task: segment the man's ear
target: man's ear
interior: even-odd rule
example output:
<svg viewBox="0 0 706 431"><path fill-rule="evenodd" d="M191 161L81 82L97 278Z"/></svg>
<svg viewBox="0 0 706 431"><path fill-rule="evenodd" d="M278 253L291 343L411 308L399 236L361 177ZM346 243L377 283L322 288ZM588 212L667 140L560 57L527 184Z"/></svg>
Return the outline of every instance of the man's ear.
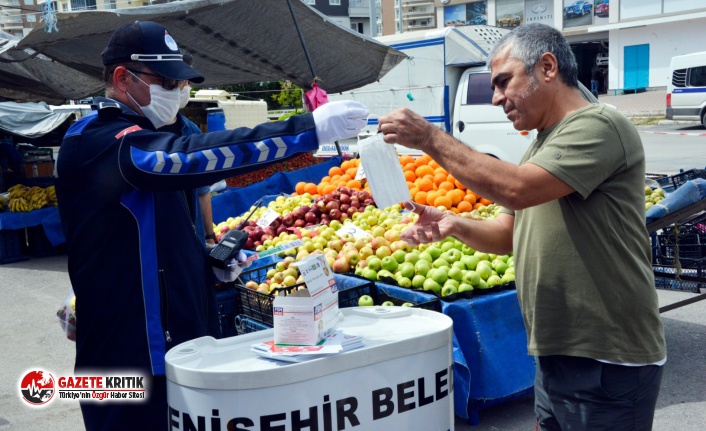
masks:
<svg viewBox="0 0 706 431"><path fill-rule="evenodd" d="M113 85L114 89L122 93L126 92L127 84L127 80L131 78L132 75L129 72L124 66L119 66L114 69L113 75Z"/></svg>
<svg viewBox="0 0 706 431"><path fill-rule="evenodd" d="M542 56L538 64L540 68L541 77L543 78L545 82L550 82L558 76L558 62L556 58L553 54L549 52L545 52Z"/></svg>

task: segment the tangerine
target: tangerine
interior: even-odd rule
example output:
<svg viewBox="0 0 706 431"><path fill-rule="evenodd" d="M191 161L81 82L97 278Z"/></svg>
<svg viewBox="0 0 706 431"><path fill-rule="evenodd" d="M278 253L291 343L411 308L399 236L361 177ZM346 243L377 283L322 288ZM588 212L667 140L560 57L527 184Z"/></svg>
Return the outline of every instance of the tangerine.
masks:
<svg viewBox="0 0 706 431"><path fill-rule="evenodd" d="M408 155L402 155L399 160L401 165L404 166L410 163L414 163L414 159L412 156Z"/></svg>
<svg viewBox="0 0 706 431"><path fill-rule="evenodd" d="M441 196L438 191L429 191L426 196L427 204L433 206L434 204L435 199Z"/></svg>
<svg viewBox="0 0 706 431"><path fill-rule="evenodd" d="M414 182L416 179L417 178L415 172L411 171L407 170L409 171L404 171L404 176L407 182Z"/></svg>
<svg viewBox="0 0 706 431"><path fill-rule="evenodd" d="M420 191L415 194L411 195L414 196L414 201L422 205L426 205L427 203L427 193L423 191Z"/></svg>
<svg viewBox="0 0 706 431"><path fill-rule="evenodd" d="M434 169L427 165L421 165L420 167L419 165L415 171L416 176L419 178L423 177L426 175L433 175L434 171L432 170Z"/></svg>
<svg viewBox="0 0 706 431"><path fill-rule="evenodd" d="M487 206L493 203L493 202L485 198L483 198L481 197L478 202L479 202L483 205Z"/></svg>
<svg viewBox="0 0 706 431"><path fill-rule="evenodd" d="M416 184L420 191L424 191L427 192L433 189L434 187L433 182L426 178L422 178L417 181Z"/></svg>
<svg viewBox="0 0 706 431"><path fill-rule="evenodd" d="M447 181L447 175L443 173L436 173L435 175L434 173L433 181L436 186L438 186L442 183L446 181Z"/></svg>
<svg viewBox="0 0 706 431"><path fill-rule="evenodd" d="M464 201L459 202L456 208L461 212L469 212L473 210L473 204L464 200Z"/></svg>
<svg viewBox="0 0 706 431"><path fill-rule="evenodd" d="M453 205L457 205L461 202L463 202L463 197L464 199L465 194L462 190L456 189L452 189L454 190L449 191L446 196L451 198Z"/></svg>
<svg viewBox="0 0 706 431"><path fill-rule="evenodd" d="M302 181L303 182L298 182L295 186L295 190L298 195L302 195L302 194L306 193L305 188L307 183Z"/></svg>
<svg viewBox="0 0 706 431"><path fill-rule="evenodd" d="M441 189L442 188L447 190L448 191L454 190L455 188L454 184L450 182L446 181L444 181L438 185L439 189Z"/></svg>
<svg viewBox="0 0 706 431"><path fill-rule="evenodd" d="M434 201L433 205L437 207L442 206L448 209L452 207L453 203L451 199L447 196L443 195L442 196L438 196Z"/></svg>
<svg viewBox="0 0 706 431"><path fill-rule="evenodd" d="M316 184L312 183L306 183L304 187L304 192L306 193L313 194L311 195L318 193L318 189Z"/></svg>
<svg viewBox="0 0 706 431"><path fill-rule="evenodd" d="M338 175L342 175L344 172L344 170L337 166L336 166L329 168L329 176L334 177L332 176Z"/></svg>
<svg viewBox="0 0 706 431"><path fill-rule="evenodd" d="M362 184L361 181L353 179L346 183L346 187L355 189L359 190L362 188Z"/></svg>
<svg viewBox="0 0 706 431"><path fill-rule="evenodd" d="M477 201L477 200L476 196L472 193L467 193L464 197L463 199L464 201L469 203L472 205L476 203Z"/></svg>

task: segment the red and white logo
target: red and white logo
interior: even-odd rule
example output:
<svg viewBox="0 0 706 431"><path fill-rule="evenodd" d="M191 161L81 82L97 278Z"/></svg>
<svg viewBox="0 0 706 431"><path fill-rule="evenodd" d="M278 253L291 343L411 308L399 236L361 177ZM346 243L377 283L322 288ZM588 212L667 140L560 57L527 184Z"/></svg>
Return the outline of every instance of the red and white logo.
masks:
<svg viewBox="0 0 706 431"><path fill-rule="evenodd" d="M36 371L31 371L24 375L20 383L20 391L23 399L29 404L37 406L48 403L53 397L55 393L55 380L51 374L42 370L34 370Z"/></svg>

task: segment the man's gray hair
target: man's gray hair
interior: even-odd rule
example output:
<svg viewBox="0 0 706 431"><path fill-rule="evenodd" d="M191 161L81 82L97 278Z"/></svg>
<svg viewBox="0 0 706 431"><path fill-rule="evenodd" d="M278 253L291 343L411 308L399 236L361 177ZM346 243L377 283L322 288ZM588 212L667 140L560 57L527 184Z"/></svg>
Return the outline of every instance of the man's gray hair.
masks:
<svg viewBox="0 0 706 431"><path fill-rule="evenodd" d="M527 74L531 75L535 67L541 59L542 55L547 52L551 53L557 58L559 75L565 84L570 87L578 87L577 66L575 57L568 42L558 30L545 24L534 23L518 27L501 38L489 54L488 63L490 65L495 56L509 47L510 57L516 58L524 63Z"/></svg>

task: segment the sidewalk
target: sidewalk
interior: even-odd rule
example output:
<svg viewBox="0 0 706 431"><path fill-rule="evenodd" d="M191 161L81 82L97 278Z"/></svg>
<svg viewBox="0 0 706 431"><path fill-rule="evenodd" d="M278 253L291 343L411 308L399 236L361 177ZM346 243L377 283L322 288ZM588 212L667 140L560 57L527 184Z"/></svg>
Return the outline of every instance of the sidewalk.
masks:
<svg viewBox="0 0 706 431"><path fill-rule="evenodd" d="M638 93L619 94L614 96L612 92L599 95L599 102L615 106L620 112L629 117L664 117L666 109L666 90L662 89L663 90L646 91Z"/></svg>

